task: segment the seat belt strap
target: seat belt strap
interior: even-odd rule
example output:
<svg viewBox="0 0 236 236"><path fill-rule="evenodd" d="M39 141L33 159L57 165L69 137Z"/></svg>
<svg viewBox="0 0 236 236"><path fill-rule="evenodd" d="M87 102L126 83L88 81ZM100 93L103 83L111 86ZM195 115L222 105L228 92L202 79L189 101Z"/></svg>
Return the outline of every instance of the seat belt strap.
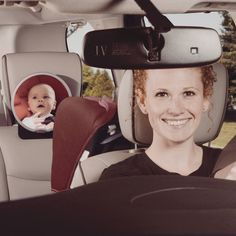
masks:
<svg viewBox="0 0 236 236"><path fill-rule="evenodd" d="M236 136L234 136L231 140L224 148L219 156L214 168L213 173L215 173L220 170L233 163L234 162L236 162Z"/></svg>

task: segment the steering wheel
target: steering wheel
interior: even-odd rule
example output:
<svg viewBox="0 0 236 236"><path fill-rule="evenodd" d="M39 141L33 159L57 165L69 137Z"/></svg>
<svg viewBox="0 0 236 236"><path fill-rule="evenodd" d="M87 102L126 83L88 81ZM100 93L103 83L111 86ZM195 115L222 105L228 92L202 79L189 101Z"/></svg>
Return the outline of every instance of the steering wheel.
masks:
<svg viewBox="0 0 236 236"><path fill-rule="evenodd" d="M25 235L39 234L66 235L146 235L217 235L235 234L236 230L236 182L233 181L199 177L167 176L139 176L135 177L129 177L106 180L80 187L71 190L45 196L34 198L3 203L0 204L0 234L13 233L19 234L19 232Z"/></svg>

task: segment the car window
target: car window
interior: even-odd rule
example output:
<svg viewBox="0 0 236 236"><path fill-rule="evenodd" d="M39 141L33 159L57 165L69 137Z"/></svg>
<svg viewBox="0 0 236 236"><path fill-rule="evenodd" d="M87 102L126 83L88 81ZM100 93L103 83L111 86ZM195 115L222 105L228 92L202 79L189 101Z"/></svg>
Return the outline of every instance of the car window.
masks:
<svg viewBox="0 0 236 236"><path fill-rule="evenodd" d="M236 54L236 44L235 25L230 15L226 12L213 12L209 13L199 13L177 14L166 14L167 17L174 25L179 26L183 25L208 27L213 28L219 33L222 43L223 55L220 62L225 65L228 70L229 76L229 84L227 108L223 125L219 135L215 140L211 142L211 146L219 147L223 148L236 134L236 64L235 60ZM111 70L103 70L105 69L91 67L84 64L83 67L83 96L96 96L100 97L104 95L114 98L115 85L113 79ZM75 52L82 56L83 38L85 34L93 29L89 23L82 21L78 23L73 23L68 26L67 35L68 52ZM144 21L146 26L150 26L150 24L145 16Z"/></svg>
<svg viewBox="0 0 236 236"><path fill-rule="evenodd" d="M228 71L229 77L228 99L227 106L224 123L221 130L219 135L215 140L211 142L211 146L223 148L236 134L236 59L236 36L235 25L233 20L227 12L212 12L210 13L200 13L178 14L167 14L166 17L176 26L197 26L214 28L218 33L221 39L222 44L223 54L220 62L225 65ZM144 20L146 27L151 25L145 16Z"/></svg>
<svg viewBox="0 0 236 236"><path fill-rule="evenodd" d="M87 65L83 64L83 96L91 96L100 97L104 96L104 95L113 99L115 94L115 86L111 70L92 67ZM83 40L84 35L88 32L93 30L92 26L88 23L82 21L78 23L72 23L68 26L67 31L67 38L66 36L67 41L68 51L70 52L74 52L82 56Z"/></svg>

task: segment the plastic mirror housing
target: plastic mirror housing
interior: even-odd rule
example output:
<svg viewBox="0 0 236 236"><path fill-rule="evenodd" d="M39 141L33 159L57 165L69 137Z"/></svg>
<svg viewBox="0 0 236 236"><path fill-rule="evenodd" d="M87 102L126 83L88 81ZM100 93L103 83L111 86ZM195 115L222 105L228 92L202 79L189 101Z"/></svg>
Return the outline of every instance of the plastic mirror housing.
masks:
<svg viewBox="0 0 236 236"><path fill-rule="evenodd" d="M143 28L124 28L104 30L92 31L86 34L84 41L84 62L88 65L101 68L120 69L144 69L167 68L190 67L207 65L215 62L221 57L222 51L219 35L214 29L198 27L175 27L165 33L159 33L151 27L147 27Z"/></svg>

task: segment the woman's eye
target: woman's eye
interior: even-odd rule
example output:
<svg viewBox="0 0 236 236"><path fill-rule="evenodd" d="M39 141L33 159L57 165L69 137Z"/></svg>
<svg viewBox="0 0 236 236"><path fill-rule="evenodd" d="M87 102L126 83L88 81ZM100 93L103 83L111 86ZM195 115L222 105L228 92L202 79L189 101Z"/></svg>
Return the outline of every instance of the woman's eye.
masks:
<svg viewBox="0 0 236 236"><path fill-rule="evenodd" d="M194 96L196 93L193 91L186 91L184 92L184 96L190 97L188 96Z"/></svg>
<svg viewBox="0 0 236 236"><path fill-rule="evenodd" d="M167 97L168 95L168 93L166 92L158 92L154 95L157 97Z"/></svg>

